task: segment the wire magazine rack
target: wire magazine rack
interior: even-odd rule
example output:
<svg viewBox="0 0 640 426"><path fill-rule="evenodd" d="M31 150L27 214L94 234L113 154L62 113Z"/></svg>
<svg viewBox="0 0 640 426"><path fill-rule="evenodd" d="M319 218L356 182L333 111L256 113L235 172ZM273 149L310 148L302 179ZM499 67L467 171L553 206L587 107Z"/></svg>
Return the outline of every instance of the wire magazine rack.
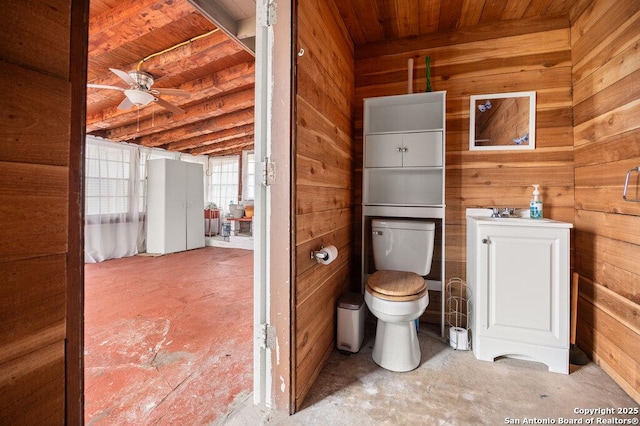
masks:
<svg viewBox="0 0 640 426"><path fill-rule="evenodd" d="M455 277L448 280L446 287L446 292L447 324L449 328L449 340L450 346L456 350L469 350L471 347L471 337L469 331L469 318L471 314L470 310L471 290L461 278Z"/></svg>

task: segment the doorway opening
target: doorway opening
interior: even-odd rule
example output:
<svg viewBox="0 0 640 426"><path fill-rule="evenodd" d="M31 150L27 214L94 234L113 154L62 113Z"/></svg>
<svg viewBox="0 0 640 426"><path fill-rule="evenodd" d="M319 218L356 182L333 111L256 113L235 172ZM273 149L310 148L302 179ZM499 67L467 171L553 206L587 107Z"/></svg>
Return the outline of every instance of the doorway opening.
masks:
<svg viewBox="0 0 640 426"><path fill-rule="evenodd" d="M225 222L227 197L222 195L225 205L216 199L220 212L215 236L205 209L214 200L205 198L200 213L208 232L205 247L159 256L141 251L132 256L85 265L85 422L90 424L151 423L160 420L187 423L211 421L223 414L233 399L251 393L253 363L253 266L262 253L250 243L234 244L233 237L244 237L254 231L243 227L230 232L231 248L213 243L223 233L221 225ZM243 188L241 176L255 180L241 154L253 148L253 105L255 73L252 56L232 43L185 0L177 1L144 11L146 2L127 7L103 0L91 0L88 76L89 84L114 87L121 86L123 90L88 88L87 133L119 144L126 143L154 150L158 148L196 157L204 155L214 158L237 156L239 176L233 201L248 204L247 187ZM125 110L119 108L127 84L120 74L110 69L143 71L153 75L157 98L169 101L185 113L181 114L157 101ZM111 238L119 237L117 228L131 219L126 214L123 220L111 217L98 225L115 230L104 234ZM194 90L188 98L172 97L170 90ZM120 190L117 179L103 184ZM143 18L154 25L135 25ZM188 44L179 47L178 40L189 40ZM142 208L142 221L148 212Z"/></svg>

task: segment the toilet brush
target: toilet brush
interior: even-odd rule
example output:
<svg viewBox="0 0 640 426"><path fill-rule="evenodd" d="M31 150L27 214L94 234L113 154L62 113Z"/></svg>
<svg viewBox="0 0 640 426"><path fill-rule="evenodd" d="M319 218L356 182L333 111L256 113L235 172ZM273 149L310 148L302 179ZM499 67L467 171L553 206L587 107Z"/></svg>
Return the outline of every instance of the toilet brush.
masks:
<svg viewBox="0 0 640 426"><path fill-rule="evenodd" d="M572 277L571 296L571 314L570 345L569 360L570 364L579 365L587 365L590 361L586 354L579 348L575 345L577 325L577 304L578 296L579 274L574 272Z"/></svg>

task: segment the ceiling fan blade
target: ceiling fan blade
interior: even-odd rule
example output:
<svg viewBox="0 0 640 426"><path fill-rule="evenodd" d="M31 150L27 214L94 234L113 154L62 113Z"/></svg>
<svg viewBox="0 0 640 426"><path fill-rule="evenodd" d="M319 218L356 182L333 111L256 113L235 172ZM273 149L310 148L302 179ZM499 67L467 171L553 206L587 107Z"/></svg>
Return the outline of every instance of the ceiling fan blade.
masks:
<svg viewBox="0 0 640 426"><path fill-rule="evenodd" d="M109 89L122 91L126 90L125 88L121 88L121 87L107 85L95 84L87 84L87 87L90 88Z"/></svg>
<svg viewBox="0 0 640 426"><path fill-rule="evenodd" d="M172 96L177 96L190 97L190 93L184 90L179 89L167 88L154 88L153 91L159 93L157 94Z"/></svg>
<svg viewBox="0 0 640 426"><path fill-rule="evenodd" d="M128 97L125 97L122 102L118 105L117 109L122 110L127 110L131 109L134 105L129 99Z"/></svg>
<svg viewBox="0 0 640 426"><path fill-rule="evenodd" d="M160 98L156 98L156 103L172 112L172 113L177 114L185 114L185 111L178 107Z"/></svg>
<svg viewBox="0 0 640 426"><path fill-rule="evenodd" d="M134 86L138 86L138 83L127 73L123 71L117 69L111 68L109 68L110 70L128 84Z"/></svg>

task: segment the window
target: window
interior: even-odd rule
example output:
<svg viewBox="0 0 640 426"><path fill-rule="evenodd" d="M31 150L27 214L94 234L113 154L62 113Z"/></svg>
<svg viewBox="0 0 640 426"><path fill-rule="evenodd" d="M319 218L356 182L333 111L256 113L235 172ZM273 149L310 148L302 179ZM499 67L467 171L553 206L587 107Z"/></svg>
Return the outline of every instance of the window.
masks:
<svg viewBox="0 0 640 426"><path fill-rule="evenodd" d="M219 209L223 210L224 213L228 213L228 206L229 202L238 203L239 173L239 156L225 156L223 157L213 157L209 159L209 187L207 197L207 202L215 202Z"/></svg>
<svg viewBox="0 0 640 426"><path fill-rule="evenodd" d="M135 148L128 146L99 141L94 141L86 144L85 163L85 213L86 217L97 216L108 217L112 219L125 220L122 215L129 216L137 207L137 197L131 194L138 194L132 189L136 182L135 175L137 168L138 154Z"/></svg>
<svg viewBox="0 0 640 426"><path fill-rule="evenodd" d="M243 188L242 193L242 197L243 201L253 201L255 197L255 156L254 151L243 151L243 165L242 169L243 173L242 186Z"/></svg>

